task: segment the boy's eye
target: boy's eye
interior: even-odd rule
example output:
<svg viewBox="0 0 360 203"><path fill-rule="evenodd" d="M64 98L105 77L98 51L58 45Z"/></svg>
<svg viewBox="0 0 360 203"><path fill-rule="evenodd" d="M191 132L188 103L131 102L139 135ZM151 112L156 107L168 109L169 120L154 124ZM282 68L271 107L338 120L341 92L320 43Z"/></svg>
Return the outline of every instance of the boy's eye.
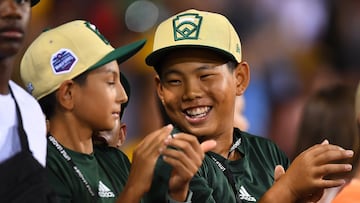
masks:
<svg viewBox="0 0 360 203"><path fill-rule="evenodd" d="M215 74L204 74L200 76L201 79L205 79L214 75Z"/></svg>
<svg viewBox="0 0 360 203"><path fill-rule="evenodd" d="M110 85L114 85L115 83L115 81L108 81L109 86Z"/></svg>
<svg viewBox="0 0 360 203"><path fill-rule="evenodd" d="M173 85L177 85L181 84L181 81L179 80L168 80L167 83Z"/></svg>

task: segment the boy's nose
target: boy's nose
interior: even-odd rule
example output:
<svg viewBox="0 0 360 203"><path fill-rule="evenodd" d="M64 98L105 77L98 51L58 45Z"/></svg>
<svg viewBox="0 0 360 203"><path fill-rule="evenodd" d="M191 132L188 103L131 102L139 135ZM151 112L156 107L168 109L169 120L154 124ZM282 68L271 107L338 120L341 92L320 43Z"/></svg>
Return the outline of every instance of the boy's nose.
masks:
<svg viewBox="0 0 360 203"><path fill-rule="evenodd" d="M128 101L128 97L125 90L124 89L122 85L123 84L120 84L117 93L118 91L117 97L117 101L118 101L122 104L126 103Z"/></svg>
<svg viewBox="0 0 360 203"><path fill-rule="evenodd" d="M200 98L202 94L201 86L194 81L187 81L185 84L183 98L185 100L192 100L198 98Z"/></svg>

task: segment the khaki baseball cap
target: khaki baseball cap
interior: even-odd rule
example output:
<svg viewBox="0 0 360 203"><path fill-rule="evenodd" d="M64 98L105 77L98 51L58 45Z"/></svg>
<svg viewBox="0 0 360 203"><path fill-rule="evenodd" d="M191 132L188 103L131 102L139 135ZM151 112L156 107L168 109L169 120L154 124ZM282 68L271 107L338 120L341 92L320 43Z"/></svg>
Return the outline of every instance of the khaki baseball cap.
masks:
<svg viewBox="0 0 360 203"><path fill-rule="evenodd" d="M182 48L202 48L215 51L236 62L241 62L241 45L239 37L233 26L226 17L221 14L190 9L169 18L159 25L156 30L154 39L153 52L148 55L146 59L146 64L150 66L156 65L162 57L172 50Z"/></svg>
<svg viewBox="0 0 360 203"><path fill-rule="evenodd" d="M80 20L76 20L64 24L52 29L45 31L32 42L24 54L20 64L20 76L28 92L33 95L36 99L40 99L58 89L61 84L66 80L70 80L84 72L95 69L112 61L116 60L120 63L125 61L139 51L144 45L147 40L140 40L124 46L114 49L102 34L98 30L94 25L86 21Z"/></svg>

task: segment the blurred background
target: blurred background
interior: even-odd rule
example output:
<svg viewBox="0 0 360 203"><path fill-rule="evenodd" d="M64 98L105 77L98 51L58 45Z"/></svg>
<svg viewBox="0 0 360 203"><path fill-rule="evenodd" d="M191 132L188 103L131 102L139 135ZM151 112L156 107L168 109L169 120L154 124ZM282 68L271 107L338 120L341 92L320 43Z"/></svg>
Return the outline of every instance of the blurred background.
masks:
<svg viewBox="0 0 360 203"><path fill-rule="evenodd" d="M84 19L96 25L100 31L111 43L115 48L137 40L146 38L148 42L138 54L120 66L121 70L127 77L131 86L131 92L130 103L125 111L123 120L127 125L128 132L126 144L121 147L131 158L132 149L142 137L163 125L154 86L154 71L144 63L145 57L152 51L152 39L157 23L179 12L190 8L218 12L228 17L239 34L242 43L243 59L250 63L251 73L251 80L250 85L245 94L245 108L244 113L250 123L248 131L253 134L269 138L276 142L283 151L291 157L294 152L294 147L300 114L305 100L313 92L322 87L340 81L355 87L360 78L360 1L356 0L222 0L183 0L179 1L165 0L58 0L42 0L32 9L33 15L24 50L44 29L53 27L74 19ZM13 78L19 85L18 66L23 51L19 55Z"/></svg>

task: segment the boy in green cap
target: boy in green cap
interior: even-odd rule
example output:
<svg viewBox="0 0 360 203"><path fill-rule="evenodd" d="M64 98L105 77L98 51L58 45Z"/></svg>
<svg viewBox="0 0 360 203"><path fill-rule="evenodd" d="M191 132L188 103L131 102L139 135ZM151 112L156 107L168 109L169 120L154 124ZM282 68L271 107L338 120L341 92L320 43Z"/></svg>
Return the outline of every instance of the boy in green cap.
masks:
<svg viewBox="0 0 360 203"><path fill-rule="evenodd" d="M133 161L130 169L130 163L125 154L115 148L104 146L94 146L92 140L93 132L111 130L119 118L122 104L127 101L127 96L120 82L120 72L118 64L128 59L143 47L145 40L141 40L116 49L115 50L94 25L82 20L75 20L46 31L33 41L26 51L22 59L20 71L22 79L28 91L38 100L49 122L49 126L47 157L48 178L58 197L60 202L139 202L144 194L149 190L156 161L160 154L165 156L164 160L178 170L174 170L171 177L174 181L168 187L177 189L178 193L170 194L168 199L188 192L188 182L201 164L205 151L211 148L214 142L201 146L189 135L182 134L173 139L169 135L172 129L171 125L166 126L150 134L142 141L134 152ZM181 149L183 153L167 148L171 146ZM166 191L163 196L167 195Z"/></svg>
<svg viewBox="0 0 360 203"><path fill-rule="evenodd" d="M328 174L352 170L350 165L335 165L327 164L332 161L353 156L351 151L345 151L336 146L325 144L314 146L296 159L289 169L289 160L285 155L272 141L246 133L234 127L234 113L235 97L243 94L249 84L250 76L249 64L243 61L240 40L234 28L226 17L216 13L200 11L192 9L177 14L163 21L157 28L154 39L153 52L147 56L146 63L154 68L157 74L155 78L157 89L157 93L168 116L177 130L196 136L200 143L212 139L217 141L216 148L207 153L201 167L190 183L190 189L193 194L193 202L277 202L291 202L305 199L312 195L320 193L324 187L330 187L343 184L343 180L329 180L321 179ZM165 162L155 170L153 186L159 183L168 181L162 172L166 166ZM279 165L288 170L275 184L269 191L274 182L274 169L279 172ZM160 202L165 200L153 190L149 195L149 201ZM172 194L171 188L162 188ZM272 200L274 194L281 197ZM268 190L264 199L259 200Z"/></svg>

